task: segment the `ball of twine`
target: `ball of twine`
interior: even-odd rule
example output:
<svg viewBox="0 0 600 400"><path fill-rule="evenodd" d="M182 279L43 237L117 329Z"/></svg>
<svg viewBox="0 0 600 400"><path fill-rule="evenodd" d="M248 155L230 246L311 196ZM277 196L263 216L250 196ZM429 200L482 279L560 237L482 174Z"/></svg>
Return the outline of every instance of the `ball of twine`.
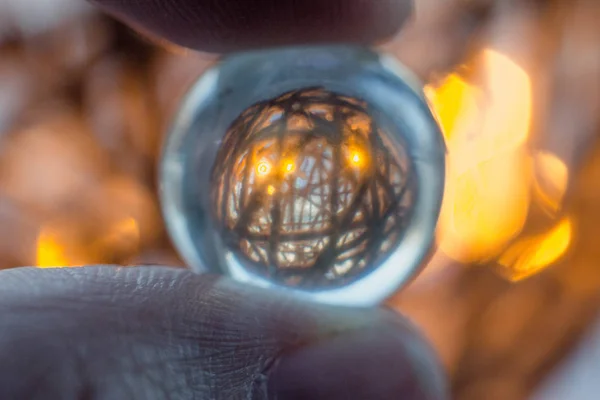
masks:
<svg viewBox="0 0 600 400"><path fill-rule="evenodd" d="M256 104L244 111L233 123L224 138L213 168L211 180L214 216L224 243L237 254L247 267L273 280L289 285L319 287L347 283L373 268L396 248L408 221L415 198L415 181L405 144L391 138L373 119L363 101L319 88L309 88L286 93L274 99Z"/></svg>

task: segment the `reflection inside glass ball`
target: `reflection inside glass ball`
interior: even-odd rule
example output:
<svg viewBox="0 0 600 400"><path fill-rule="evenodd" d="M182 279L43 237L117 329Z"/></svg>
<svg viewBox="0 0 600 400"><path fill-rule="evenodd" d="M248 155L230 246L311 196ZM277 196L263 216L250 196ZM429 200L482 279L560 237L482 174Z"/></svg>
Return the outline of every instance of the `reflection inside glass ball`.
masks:
<svg viewBox="0 0 600 400"><path fill-rule="evenodd" d="M360 100L317 88L310 88L286 93L274 99L255 104L243 112L233 123L224 138L214 164L211 177L211 196L213 215L221 239L227 248L245 268L270 280L286 285L315 288L348 284L380 265L396 248L410 219L416 193L411 161L404 145L396 136L392 137L375 122L367 104Z"/></svg>

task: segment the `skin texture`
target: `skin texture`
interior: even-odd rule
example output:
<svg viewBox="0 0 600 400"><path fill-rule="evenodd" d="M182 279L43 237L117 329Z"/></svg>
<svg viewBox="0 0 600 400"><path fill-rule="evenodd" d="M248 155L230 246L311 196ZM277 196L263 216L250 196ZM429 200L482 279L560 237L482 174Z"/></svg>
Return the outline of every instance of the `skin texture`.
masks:
<svg viewBox="0 0 600 400"><path fill-rule="evenodd" d="M130 267L99 266L73 269L48 269L22 268L0 272L0 399L108 399L229 399L311 399L431 400L445 398L443 375L433 354L408 322L390 310L336 308L300 302L284 293L269 292L237 284L221 277L194 274L186 270L163 267ZM393 35L410 13L410 2L398 0L308 0L304 1L152 0L101 0L94 3L149 35L202 51L223 52L266 46L322 42L349 42L370 43Z"/></svg>
<svg viewBox="0 0 600 400"><path fill-rule="evenodd" d="M157 36L182 46L204 51L220 53L258 47L327 42L346 42L371 43L389 38L397 32L411 13L412 1L408 0L233 0L92 0L92 2L151 36Z"/></svg>
<svg viewBox="0 0 600 400"><path fill-rule="evenodd" d="M240 285L214 276L194 274L186 270L160 267L99 267L46 270L26 268L0 272L0 360L0 399L257 399L303 399L443 399L443 386L436 360L411 325L391 311L326 307L297 301L282 293L272 293Z"/></svg>

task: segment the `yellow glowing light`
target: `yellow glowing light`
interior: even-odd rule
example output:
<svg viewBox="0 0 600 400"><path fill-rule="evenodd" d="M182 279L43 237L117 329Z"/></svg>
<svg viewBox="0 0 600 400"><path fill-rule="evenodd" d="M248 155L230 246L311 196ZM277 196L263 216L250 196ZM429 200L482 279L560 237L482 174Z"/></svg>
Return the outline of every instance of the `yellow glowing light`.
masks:
<svg viewBox="0 0 600 400"><path fill-rule="evenodd" d="M64 253L65 253L64 249L53 236L45 232L41 232L38 238L37 244L36 265L41 268L63 267L69 264L68 260Z"/></svg>
<svg viewBox="0 0 600 400"><path fill-rule="evenodd" d="M36 258L35 265L40 268L58 268L80 266L85 264L83 257L79 250L81 250L77 244L69 239L69 234L73 233L63 226L58 227L54 226L52 227L43 227L39 232L36 243Z"/></svg>
<svg viewBox="0 0 600 400"><path fill-rule="evenodd" d="M274 186L270 185L267 188L267 192L269 195L273 195L274 194L276 190Z"/></svg>
<svg viewBox="0 0 600 400"><path fill-rule="evenodd" d="M535 198L539 206L551 217L555 216L562 206L562 201L567 188L569 177L569 172L565 163L555 155L544 151L538 151L534 158L534 184L533 186Z"/></svg>
<svg viewBox="0 0 600 400"><path fill-rule="evenodd" d="M546 233L531 237L527 237L520 239L506 250L499 259L499 263L502 268L502 273L510 279L514 281L520 280L530 276L554 263L562 257L568 249L572 239L573 224L569 218L564 218L554 227Z"/></svg>
<svg viewBox="0 0 600 400"><path fill-rule="evenodd" d="M522 154L505 154L500 157L481 164L472 172L458 175L450 166L448 172L449 180L447 186L440 219L440 247L448 256L465 263L485 261L497 256L511 240L521 232L528 214L529 204L529 187L527 178L530 174L530 169Z"/></svg>
<svg viewBox="0 0 600 400"><path fill-rule="evenodd" d="M355 167L359 168L364 166L366 162L366 158L362 149L354 147L355 148L351 148L349 154L348 158L350 163L351 164Z"/></svg>
<svg viewBox="0 0 600 400"><path fill-rule="evenodd" d="M464 124L465 120L469 116L475 115L477 108L476 97L474 94L479 90L458 75L450 74L439 87L427 86L423 89L427 99L441 127L443 133L446 139L450 139L452 134L461 129L459 125Z"/></svg>
<svg viewBox="0 0 600 400"><path fill-rule="evenodd" d="M262 161L260 162L259 162L256 168L258 176L265 176L269 174L271 170L271 164L267 161Z"/></svg>
<svg viewBox="0 0 600 400"><path fill-rule="evenodd" d="M529 134L532 111L532 89L531 81L526 71L506 56L496 51L486 50L484 54L484 66L486 73L486 92L489 104L484 115L482 136L487 137L490 152L494 153L502 149L509 149L525 144Z"/></svg>
<svg viewBox="0 0 600 400"><path fill-rule="evenodd" d="M294 172L296 167L294 162L290 160L284 160L283 165L283 169L284 173L292 173Z"/></svg>
<svg viewBox="0 0 600 400"><path fill-rule="evenodd" d="M426 93L445 133L448 149L447 184L439 223L440 247L449 257L462 262L478 262L497 257L511 240L521 232L529 211L532 168L532 159L526 144L528 136L532 107L531 82L526 72L509 58L493 50L485 50L482 55L483 60L481 80L477 88L456 76L450 76L440 88L427 88Z"/></svg>

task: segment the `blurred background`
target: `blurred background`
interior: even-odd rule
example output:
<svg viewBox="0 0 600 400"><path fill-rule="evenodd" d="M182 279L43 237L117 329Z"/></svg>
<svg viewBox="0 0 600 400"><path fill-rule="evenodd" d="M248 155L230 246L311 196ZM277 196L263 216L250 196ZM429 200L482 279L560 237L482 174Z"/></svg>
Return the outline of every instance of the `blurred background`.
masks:
<svg viewBox="0 0 600 400"><path fill-rule="evenodd" d="M399 35L381 47L403 61L425 84L425 93L443 129L448 148L448 179L438 235L437 248L420 277L406 290L391 299L389 304L407 314L421 327L437 349L452 379L453 397L460 400L595 399L600 391L600 313L600 246L596 245L600 229L600 149L595 143L600 130L600 6L597 0L513 0L507 1L417 0L414 19ZM72 267L97 263L182 265L167 236L157 202L156 170L164 133L184 91L217 57L150 41L78 0L0 0L0 269L27 265Z"/></svg>

